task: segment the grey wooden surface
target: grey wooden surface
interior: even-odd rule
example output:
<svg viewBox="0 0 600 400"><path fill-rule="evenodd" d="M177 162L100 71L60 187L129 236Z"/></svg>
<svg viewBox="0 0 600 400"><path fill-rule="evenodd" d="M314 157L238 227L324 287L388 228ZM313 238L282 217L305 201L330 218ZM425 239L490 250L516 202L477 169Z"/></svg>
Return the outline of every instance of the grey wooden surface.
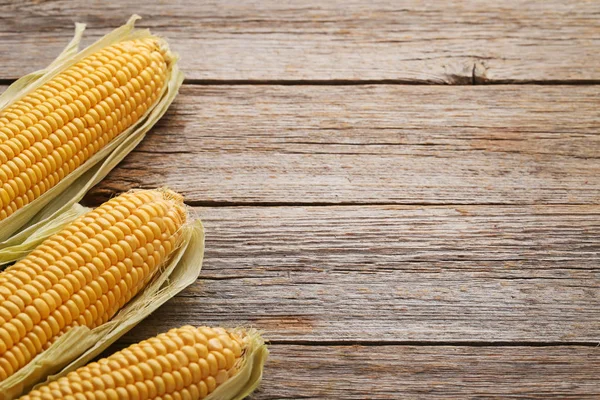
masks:
<svg viewBox="0 0 600 400"><path fill-rule="evenodd" d="M598 293L600 265L600 112L600 2L448 1L218 1L138 2L122 1L0 2L0 83L6 85L24 73L46 66L70 38L74 21L88 22L90 41L124 22L134 11L144 17L140 24L167 38L181 55L187 79L176 102L140 146L85 198L90 206L127 189L167 185L183 193L207 227L206 257L201 279L121 339L114 349L182 324L257 326L271 342L271 355L257 399L474 397L599 398L600 297Z"/></svg>
<svg viewBox="0 0 600 400"><path fill-rule="evenodd" d="M29 0L0 2L2 21L0 41L9 57L3 60L3 71L8 78L22 75L23 63L41 68L50 61L71 35L74 21L88 22L92 39L101 36L110 28L117 26L131 14L136 13L145 17L143 24L170 39L175 49L183 56L182 65L189 79L215 81L306 81L313 82L387 80L400 82L461 83L566 81L587 82L600 80L598 57L600 18L600 4L595 1L545 1L507 0L496 2L481 0L388 1L384 0L311 0L307 1L255 0L100 1L66 0L46 1Z"/></svg>

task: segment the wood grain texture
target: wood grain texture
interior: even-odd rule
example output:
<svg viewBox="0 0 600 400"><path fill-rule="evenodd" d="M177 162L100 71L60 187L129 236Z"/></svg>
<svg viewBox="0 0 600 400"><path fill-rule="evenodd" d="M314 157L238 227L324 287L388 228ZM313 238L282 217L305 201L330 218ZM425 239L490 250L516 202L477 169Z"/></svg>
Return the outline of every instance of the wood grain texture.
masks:
<svg viewBox="0 0 600 400"><path fill-rule="evenodd" d="M600 397L600 389L597 379L600 369L600 354L596 348L576 346L528 347L510 346L506 347L420 346L314 346L271 344L262 384L251 398L255 400L280 399L365 399L430 398L453 399L476 398L594 399ZM126 337L109 350L115 351L125 346Z"/></svg>
<svg viewBox="0 0 600 400"><path fill-rule="evenodd" d="M600 35L600 2L582 0L567 2L556 0L540 2L509 0L496 3L482 0L417 2L412 0L393 1L327 0L297 2L276 0L262 1L197 1L189 0L174 2L133 0L78 2L65 0L46 2L27 0L0 3L0 54L11 56L3 57L1 78L17 78L25 72L46 66L70 38L74 21L88 22L90 38L96 38L122 23L134 12L146 18L141 24L168 38L183 57L182 66L190 80L340 81L367 81L379 80L455 84L494 82L567 81L600 81Z"/></svg>
<svg viewBox="0 0 600 400"><path fill-rule="evenodd" d="M90 201L98 202L132 187L156 187L165 185L183 193L191 204L358 204L381 203L412 204L598 204L600 200L600 143L599 126L600 86L462 86L458 87L377 85L373 86L195 86L186 85L167 114L135 151L90 194Z"/></svg>
<svg viewBox="0 0 600 400"><path fill-rule="evenodd" d="M476 342L513 342L598 343L600 328L599 262L600 208L596 206L504 207L494 206L448 207L331 207L235 207L195 208L206 225L207 236L205 261L200 280L148 318L130 336L139 340L181 324L200 324L233 326L250 325L263 330L268 338L279 343L321 343Z"/></svg>
<svg viewBox="0 0 600 400"><path fill-rule="evenodd" d="M440 398L446 399L483 398L557 398L564 399L599 398L600 392L597 377L600 370L600 354L595 348L575 347L530 348L524 347L445 347L384 346L380 347L344 346L336 347L322 346L316 347L273 345L261 388L254 398L259 399L315 399L332 398L355 399Z"/></svg>

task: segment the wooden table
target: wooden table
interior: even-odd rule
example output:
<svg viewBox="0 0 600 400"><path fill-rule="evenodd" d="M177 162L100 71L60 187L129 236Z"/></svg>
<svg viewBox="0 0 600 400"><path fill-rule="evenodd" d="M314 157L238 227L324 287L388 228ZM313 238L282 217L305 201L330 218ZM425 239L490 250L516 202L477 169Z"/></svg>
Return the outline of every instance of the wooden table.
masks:
<svg viewBox="0 0 600 400"><path fill-rule="evenodd" d="M271 355L257 399L469 397L592 398L600 397L600 244L600 1L352 1L142 1L20 1L0 3L0 82L5 85L22 74L46 66L67 42L75 21L88 22L88 42L124 22L132 12L145 16L140 25L168 38L180 55L187 79L176 102L140 146L88 195L87 204L96 204L117 193L133 188L167 186L181 192L206 223L206 259L200 280L120 340L119 347L186 323L258 327L270 341Z"/></svg>

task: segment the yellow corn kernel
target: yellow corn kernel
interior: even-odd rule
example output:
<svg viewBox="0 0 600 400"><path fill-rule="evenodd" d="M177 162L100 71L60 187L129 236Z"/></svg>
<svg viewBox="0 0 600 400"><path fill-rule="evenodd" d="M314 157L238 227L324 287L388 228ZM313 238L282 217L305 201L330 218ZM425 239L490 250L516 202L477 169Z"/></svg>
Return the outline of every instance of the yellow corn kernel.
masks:
<svg viewBox="0 0 600 400"><path fill-rule="evenodd" d="M150 108L156 103L167 78L170 57L158 39L152 37L120 42L105 48L85 58L63 71L46 83L0 111L0 220L5 219L46 192L137 121Z"/></svg>
<svg viewBox="0 0 600 400"><path fill-rule="evenodd" d="M145 286L178 245L182 226L187 219L182 197L175 193L163 190L148 190L122 194L76 220L46 240L25 258L0 273L0 381L12 375L72 327L81 325L93 328L106 322ZM150 238L144 234L151 224L157 231Z"/></svg>
<svg viewBox="0 0 600 400"><path fill-rule="evenodd" d="M252 339L243 331L234 332L216 328L184 326L133 345L108 357L80 368L55 381L41 387L22 397L21 400L61 399L65 398L80 399L110 399L127 400L161 398L185 399L196 400L205 398L222 385L227 384L244 366L244 359L253 354ZM229 359L225 365L219 365L217 359ZM239 386L244 386L248 381L235 382ZM234 347L241 350L234 354L230 349ZM214 350L207 350L207 343L209 347ZM207 342L207 335L211 337ZM257 367L262 368L262 363Z"/></svg>

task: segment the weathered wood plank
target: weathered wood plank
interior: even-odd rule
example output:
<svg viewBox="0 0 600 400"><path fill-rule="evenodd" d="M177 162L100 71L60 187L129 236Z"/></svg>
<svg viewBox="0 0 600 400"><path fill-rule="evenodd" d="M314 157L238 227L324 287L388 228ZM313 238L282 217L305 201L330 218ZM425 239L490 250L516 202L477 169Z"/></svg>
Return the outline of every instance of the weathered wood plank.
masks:
<svg viewBox="0 0 600 400"><path fill-rule="evenodd" d="M252 399L312 399L335 398L352 399L431 398L456 399L489 397L500 398L530 398L591 399L600 397L600 386L597 378L600 371L600 353L596 348L575 346L535 347L377 346L306 346L273 344L269 348L271 353L265 367L264 378L260 388L254 395ZM127 341L127 336L110 350L117 351Z"/></svg>
<svg viewBox="0 0 600 400"><path fill-rule="evenodd" d="M107 2L61 1L46 2L26 1L0 3L0 52L3 56L1 78L16 78L26 71L44 67L60 50L71 35L73 22L89 22L90 37L96 38L122 23L130 14L137 13L146 17L142 24L169 38L175 49L183 55L182 65L190 80L339 80L344 81L389 80L413 82L444 83L547 81L600 81L600 55L597 50L600 45L600 3L586 0L567 2L556 0L538 2L511 0L494 3L479 0L461 1L436 0L425 3L408 0L401 1L319 0L300 2L273 0L257 2L227 0L204 2L190 0L175 2L123 0Z"/></svg>
<svg viewBox="0 0 600 400"><path fill-rule="evenodd" d="M599 260L600 208L584 206L518 207L481 206L461 207L364 207L225 207L196 209L206 225L207 237L205 262L200 281L151 315L131 336L139 339L181 324L250 325L263 330L269 339L281 342L399 342L412 341L435 342L598 342L600 329Z"/></svg>
<svg viewBox="0 0 600 400"><path fill-rule="evenodd" d="M200 87L187 85L167 115L132 154L91 193L96 202L133 187L154 187L167 185L183 193L190 203L316 203L481 204L600 203L600 143L599 126L600 86L514 86L460 87L379 85L373 86L216 86Z"/></svg>
<svg viewBox="0 0 600 400"><path fill-rule="evenodd" d="M266 366L265 377L260 391L255 395L255 399L342 398L346 399L451 398L459 399L488 397L548 398L599 398L600 386L597 378L600 371L600 353L595 348L577 347L558 347L542 348L520 347L441 347L385 346L317 347L274 345L270 348L271 356Z"/></svg>

